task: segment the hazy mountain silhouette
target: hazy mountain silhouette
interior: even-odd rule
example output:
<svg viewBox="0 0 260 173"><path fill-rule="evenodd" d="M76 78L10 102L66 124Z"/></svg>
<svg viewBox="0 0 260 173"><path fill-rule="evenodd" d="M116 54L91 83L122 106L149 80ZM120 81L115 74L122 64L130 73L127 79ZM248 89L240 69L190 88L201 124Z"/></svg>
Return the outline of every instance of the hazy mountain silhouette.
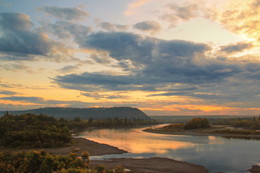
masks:
<svg viewBox="0 0 260 173"><path fill-rule="evenodd" d="M136 119L140 119L147 120L152 119L145 114L145 113L140 110L136 108L128 107L119 107L99 108L80 108L60 107L47 107L45 108L33 109L29 110L17 111L8 111L10 115L11 114L18 115L26 113L40 114L44 114L56 117L56 118L60 118L73 119L77 117L81 118L82 119L87 119L91 117L91 118L96 119L119 118ZM7 111L2 111L1 113L0 111L0 115L4 115Z"/></svg>

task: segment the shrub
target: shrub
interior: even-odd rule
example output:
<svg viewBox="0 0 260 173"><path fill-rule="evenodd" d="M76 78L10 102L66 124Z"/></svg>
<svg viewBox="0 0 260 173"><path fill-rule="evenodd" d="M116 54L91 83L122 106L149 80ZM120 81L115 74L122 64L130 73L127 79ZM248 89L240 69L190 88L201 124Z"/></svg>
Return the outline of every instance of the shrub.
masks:
<svg viewBox="0 0 260 173"><path fill-rule="evenodd" d="M186 124L185 122L184 129L188 130L191 129L196 129L209 128L210 126L208 121L207 118L192 118L193 119L188 122Z"/></svg>

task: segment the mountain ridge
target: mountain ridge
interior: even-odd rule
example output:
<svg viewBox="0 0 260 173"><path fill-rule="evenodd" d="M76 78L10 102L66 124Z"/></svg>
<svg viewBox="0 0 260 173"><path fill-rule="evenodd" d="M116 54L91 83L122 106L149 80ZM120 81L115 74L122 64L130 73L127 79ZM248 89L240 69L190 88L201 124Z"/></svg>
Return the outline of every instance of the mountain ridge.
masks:
<svg viewBox="0 0 260 173"><path fill-rule="evenodd" d="M44 114L58 118L74 119L74 118L78 117L82 119L87 119L91 118L96 119L120 118L137 119L149 120L152 119L143 112L137 108L129 107L110 107L90 108L83 108L63 107L44 107L46 108L41 108L33 109L18 111L8 111L9 115L10 114L18 115L26 113L39 114ZM4 115L7 111L0 111L0 116Z"/></svg>

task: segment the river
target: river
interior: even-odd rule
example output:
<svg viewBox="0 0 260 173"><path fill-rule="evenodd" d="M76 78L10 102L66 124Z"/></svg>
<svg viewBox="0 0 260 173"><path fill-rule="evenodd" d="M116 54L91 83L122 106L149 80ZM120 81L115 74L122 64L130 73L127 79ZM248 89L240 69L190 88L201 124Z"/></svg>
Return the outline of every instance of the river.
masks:
<svg viewBox="0 0 260 173"><path fill-rule="evenodd" d="M145 128L133 128L131 129L98 129L81 133L79 136L101 143L112 145L130 152L123 154L111 155L95 156L90 159L119 158L127 157L136 158L163 157L192 163L204 166L209 169L210 172L241 173L247 172L246 170L250 169L253 164L260 162L260 140L229 139L215 136L199 136L177 135L156 134L142 131Z"/></svg>

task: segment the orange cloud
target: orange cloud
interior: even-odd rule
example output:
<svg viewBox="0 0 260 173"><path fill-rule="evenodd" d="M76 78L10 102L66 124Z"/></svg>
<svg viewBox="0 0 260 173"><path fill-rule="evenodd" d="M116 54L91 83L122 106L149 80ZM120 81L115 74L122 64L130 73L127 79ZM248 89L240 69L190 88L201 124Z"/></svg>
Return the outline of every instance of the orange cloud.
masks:
<svg viewBox="0 0 260 173"><path fill-rule="evenodd" d="M130 4L129 3L127 10L125 10L124 14L129 16L134 14L136 9L142 6L152 0L138 0L134 2Z"/></svg>
<svg viewBox="0 0 260 173"><path fill-rule="evenodd" d="M0 100L1 105L2 104L4 104L9 105L7 104L11 105L22 106L28 106L39 105L41 104L31 103L20 101L14 101L4 100Z"/></svg>
<svg viewBox="0 0 260 173"><path fill-rule="evenodd" d="M230 0L224 8L220 9L216 9L211 17L215 20L219 21L224 27L233 32L247 37L249 41L252 41L258 44L260 43L260 4L258 0L246 0L248 1L240 0Z"/></svg>
<svg viewBox="0 0 260 173"><path fill-rule="evenodd" d="M170 110L170 111L175 108L176 109L182 109L193 110L197 110L205 112L220 111L226 110L228 109L232 109L229 107L218 106L204 105L172 105L168 107L166 107L166 110Z"/></svg>

